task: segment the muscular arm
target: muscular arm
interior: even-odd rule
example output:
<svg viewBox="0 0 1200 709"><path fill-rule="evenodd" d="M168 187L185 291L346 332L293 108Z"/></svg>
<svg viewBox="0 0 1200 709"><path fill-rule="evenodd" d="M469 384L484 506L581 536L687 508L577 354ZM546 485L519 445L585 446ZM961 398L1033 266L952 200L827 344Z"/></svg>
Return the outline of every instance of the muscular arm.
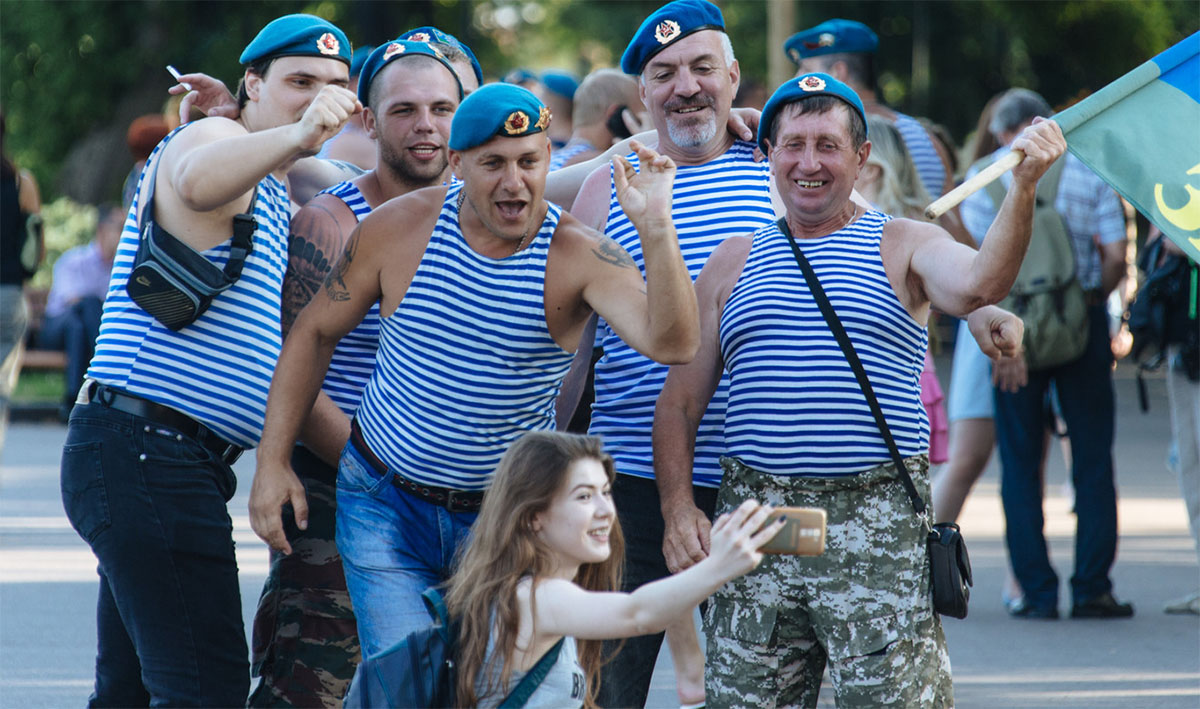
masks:
<svg viewBox="0 0 1200 709"><path fill-rule="evenodd" d="M654 468L665 526L663 549L668 568L675 573L705 559L710 549L709 521L694 503L692 480L696 434L702 417L720 381L723 365L719 349L719 325L724 303L742 269L749 250L750 239L735 237L725 241L716 249L697 278L696 289L700 312L701 342L699 351L690 363L672 366L656 404L652 433Z"/></svg>
<svg viewBox="0 0 1200 709"><path fill-rule="evenodd" d="M616 158L615 188L623 210L637 230L641 243L646 275L643 296L641 273L627 252L613 240L602 237L591 241L591 268L581 269L584 274L583 298L629 346L656 361L667 363L685 362L693 357L698 345L698 317L691 277L683 260L671 215L672 190L675 167L671 160L635 143L639 155L640 171L636 172L624 158Z"/></svg>
<svg viewBox="0 0 1200 709"><path fill-rule="evenodd" d="M283 285L282 326L285 339L298 315L322 286L340 253L345 249L347 239L357 222L353 212L335 197L324 195L313 200L291 219L288 266ZM325 392L320 392L300 434L300 440L326 463L335 467L350 434L350 420Z"/></svg>
<svg viewBox="0 0 1200 709"><path fill-rule="evenodd" d="M972 254L970 249L947 238L934 238L928 231L914 241L909 269L923 297L939 310L954 315L964 315L981 306L997 302L1006 295L1017 275L1030 238L1037 181L1065 149L1065 141L1056 122L1035 119L1035 123L1024 131L1013 143L1012 148L1025 151L1026 157L1013 171L1013 183L978 252Z"/></svg>
<svg viewBox="0 0 1200 709"><path fill-rule="evenodd" d="M303 489L289 464L291 450L315 401L337 341L360 322L370 307L380 296L380 264L386 262L386 240L372 224L364 221L351 235L340 259L328 275L323 286L296 319L283 346L270 389L262 439L258 451L258 463L251 493L251 524L256 533L275 549L291 553L282 528L279 510L284 503L291 501L300 529L306 527L307 509Z"/></svg>

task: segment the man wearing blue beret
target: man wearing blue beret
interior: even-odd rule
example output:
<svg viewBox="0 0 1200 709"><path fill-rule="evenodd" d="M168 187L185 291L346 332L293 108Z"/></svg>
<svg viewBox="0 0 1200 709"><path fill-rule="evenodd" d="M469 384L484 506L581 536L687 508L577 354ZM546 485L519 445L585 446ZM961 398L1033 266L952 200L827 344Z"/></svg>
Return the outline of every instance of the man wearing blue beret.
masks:
<svg viewBox="0 0 1200 709"><path fill-rule="evenodd" d="M663 362L686 361L694 353L697 327L694 295L670 218L671 182L676 168L670 159L637 145L641 173L618 157L616 195L639 228L648 273L644 280L627 251L543 199L550 152L546 129L553 117L528 89L491 83L464 99L454 117L450 137L450 166L462 183L410 192L377 208L359 224L337 266L292 327L277 369L256 476L291 478L289 456L337 343L378 302L381 335L375 367L351 426L350 443L342 454L338 473L337 536L364 656L377 654L430 621L420 593L447 577L455 552L473 522L493 471L507 446L526 431L553 429L555 398L587 320L597 311L642 353Z"/></svg>
<svg viewBox="0 0 1200 709"><path fill-rule="evenodd" d="M241 706L247 700L249 671L231 521L225 505L237 484L230 465L260 439L269 383L280 351L280 309L291 204L284 180L297 159L314 153L360 109L356 97L346 89L351 48L343 33L329 22L310 15L289 15L269 23L243 51L244 76L239 90L240 118L209 118L182 127L163 140L146 163L117 253L94 356L71 417L62 459L62 492L67 515L99 559L98 650L93 706ZM157 242L194 250L233 283L213 296L209 307L184 325L160 310L169 327L131 300L128 290L154 285L149 275L165 263L158 254L131 280L144 223ZM182 291L160 285L152 292L178 299Z"/></svg>
<svg viewBox="0 0 1200 709"><path fill-rule="evenodd" d="M767 164L753 160L754 143L737 139L725 130L741 74L718 7L705 0L676 0L651 13L633 35L620 61L623 71L637 77L640 95L658 132L658 150L677 163L672 214L689 274L694 278L710 254L726 237L751 232L773 219ZM589 333L573 370L570 390L564 396L564 408L575 409L577 383L585 376L593 341L605 351L595 368L595 395L589 432L603 437L618 466L613 498L626 536L625 590L631 590L704 559L712 512L720 479L721 423L724 406L724 383L707 411L695 452L671 460L655 459L650 448L654 405L668 368L638 353L607 322L599 322L594 336ZM601 706L643 706L663 638L661 634L625 640L618 656L604 667L599 699ZM605 167L588 177L571 212L627 249L639 267L644 267L637 231L611 195L616 175ZM666 632L676 666L677 690L685 704L703 700L703 661L690 617Z"/></svg>
<svg viewBox="0 0 1200 709"><path fill-rule="evenodd" d="M399 36L398 40L426 43L438 50L441 54L453 67L462 85L464 95L468 95L480 87L483 81L482 68L473 51L454 36L430 26L423 26L407 31Z"/></svg>
<svg viewBox="0 0 1200 709"><path fill-rule="evenodd" d="M757 569L714 593L706 619L708 701L717 706L815 706L827 664L839 707L953 707L949 659L939 619L932 607L927 556L929 423L919 395L930 307L968 319L991 356L1017 354L1021 340L1020 320L990 305L1004 296L1016 277L1030 237L1037 180L1066 147L1057 123L1037 122L1014 142L1028 157L1013 173L1013 185L979 252L958 243L940 227L863 209L849 197L871 149L861 100L850 87L829 75L814 72L785 82L765 105L758 134L787 214L750 235L727 239L714 252L695 283L701 311L702 345L692 363L672 366L655 414L655 460L686 455L697 432L698 416L726 373L730 378L724 433L723 480L716 511L727 511L749 497L782 506L824 508L828 517L825 551L821 556L769 555ZM807 260L865 371L895 446L887 444L858 380L815 300L799 260ZM915 489L907 493L894 461L900 457Z"/></svg>
<svg viewBox="0 0 1200 709"><path fill-rule="evenodd" d="M784 44L784 52L798 67L797 77L806 73L819 72L829 74L851 87L862 100L866 114L881 116L895 124L916 167L923 186L930 195L937 197L953 189L955 183L951 156L945 146L917 119L894 110L877 101L875 87L877 83L875 61L879 41L875 32L860 22L843 19L832 19L792 35ZM963 226L957 209L951 209L937 221L957 239L968 246L974 246L974 242Z"/></svg>
<svg viewBox="0 0 1200 709"><path fill-rule="evenodd" d="M320 393L290 460L296 476L282 480L256 476L250 497L251 525L272 547L271 565L255 618L252 647L253 672L261 678L250 700L250 706L336 706L345 694L360 656L354 615L335 538L337 462L350 436L350 422L375 363L380 324L378 303L357 326L338 343ZM379 167L361 176L331 187L306 204L291 220L289 262L283 289L283 329L286 336L297 315L319 289L359 221L386 200L450 180L447 148L452 118L463 94L455 69L433 43L396 40L377 47L364 62L357 88L366 135L371 141ZM281 514L281 506L290 498L293 509L306 509L306 528L296 527L291 509Z"/></svg>

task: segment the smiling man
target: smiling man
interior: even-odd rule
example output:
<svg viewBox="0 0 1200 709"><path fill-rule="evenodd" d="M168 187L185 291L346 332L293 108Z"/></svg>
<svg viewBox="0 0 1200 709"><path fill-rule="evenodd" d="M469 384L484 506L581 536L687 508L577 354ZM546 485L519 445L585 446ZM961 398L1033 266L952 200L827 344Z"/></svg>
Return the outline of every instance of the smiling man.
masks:
<svg viewBox="0 0 1200 709"><path fill-rule="evenodd" d="M250 706L339 706L360 657L354 616L335 540L337 462L350 434L350 418L357 408L374 365L379 336L379 308L375 304L359 324L339 342L320 394L290 459L297 476L291 490L268 477L255 478L249 503L255 528L267 536L285 531L288 553L272 551L270 570L256 611L252 642L252 673L261 678L250 700ZM448 145L451 121L464 93L453 66L442 52L427 42L394 40L375 49L363 63L358 88L366 134L376 144L377 168L351 181L339 183L314 198L291 219L289 263L283 286L283 326L285 337L296 317L318 290L360 220L388 199L449 180ZM281 515L281 502L288 493L305 498L309 524L302 530L291 524L291 514Z"/></svg>
<svg viewBox="0 0 1200 709"><path fill-rule="evenodd" d="M737 139L725 129L741 75L719 8L705 0L676 0L654 11L638 28L622 56L622 70L637 77L640 95L659 134L657 150L677 163L672 209L683 257L693 280L713 250L727 237L754 231L774 219L767 164L753 160L754 143ZM605 352L595 367L595 395L589 433L602 436L618 467L613 495L627 539L624 590L629 591L703 559L708 543L708 530L720 478L721 430L725 401L725 384L712 399L698 438L694 456L654 461L651 450L651 431L655 402L668 368L638 353L607 322L599 321L594 337L590 332L572 369L570 393L586 375L593 342ZM615 659L605 666L599 701L602 706L643 706L663 634L627 639ZM640 269L644 267L637 232L615 198L615 174L605 166L589 175L571 212L627 249ZM676 671L684 701L697 702L702 679L698 645L688 619L679 633L671 632L673 655L693 657L688 672ZM564 394L564 408L574 409L575 400ZM692 642L680 646L679 638L690 633Z"/></svg>
<svg viewBox="0 0 1200 709"><path fill-rule="evenodd" d="M774 506L822 507L828 514L827 546L821 557L770 555L757 570L717 590L706 618L708 701L718 706L816 706L826 663L840 707L953 707L949 659L938 616L933 612L925 540L928 520L915 512L857 380L814 300L789 242L791 233L824 289L866 371L898 450L920 496L928 501L928 420L919 395L930 308L980 321L992 354L1017 352L1022 332L1004 310L983 307L1004 297L1015 278L1030 237L1036 182L1066 146L1054 122L1037 122L1012 145L1027 154L980 252L957 243L941 227L862 209L849 196L870 151L862 102L848 86L826 74L807 74L782 85L765 106L758 134L786 208L785 219L719 245L696 282L702 327L702 348L692 363L672 366L654 416L655 460L687 455L708 401L726 372L730 382L724 429L724 473L717 509L724 512L753 497Z"/></svg>
<svg viewBox="0 0 1200 709"><path fill-rule="evenodd" d="M696 302L669 216L673 162L644 148L638 155L649 168L638 174L622 163L617 192L640 230L649 271L645 281L626 251L543 199L550 149L545 130L552 116L530 91L507 84L484 86L463 101L452 121L449 162L463 183L414 191L375 209L353 232L341 260L290 331L273 384L256 478L285 481L286 496L301 521L307 513L287 460L338 341L378 303L381 321L378 358L340 461L337 486L337 537L365 657L380 652L429 622L420 593L447 577L456 549L475 517L493 471L508 444L526 431L553 428L554 401L586 321L597 311L642 352L663 362L687 361L695 350ZM275 549L287 548L280 528L255 526Z"/></svg>
<svg viewBox="0 0 1200 709"><path fill-rule="evenodd" d="M315 153L360 107L347 88L350 45L341 30L312 15L289 15L269 23L241 54L245 72L238 94L242 108L239 120L212 117L182 127L165 138L148 160L119 243L93 360L70 420L62 462L62 493L69 520L99 558L98 649L93 706L241 706L247 699L249 674L231 521L226 506L237 484L230 466L243 449L254 447L260 437L269 383L281 347L279 316L291 204L283 180L298 158ZM231 259L244 261L238 277L191 323L169 328L129 298L127 289L145 219L201 254L211 268L224 268ZM233 243L248 237L249 249ZM234 218L249 212L254 221Z"/></svg>

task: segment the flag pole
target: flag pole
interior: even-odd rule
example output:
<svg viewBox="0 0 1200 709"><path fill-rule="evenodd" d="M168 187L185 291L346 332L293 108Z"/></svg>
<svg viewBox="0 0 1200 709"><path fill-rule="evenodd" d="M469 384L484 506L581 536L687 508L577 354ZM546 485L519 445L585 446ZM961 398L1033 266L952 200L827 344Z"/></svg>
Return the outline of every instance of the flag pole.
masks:
<svg viewBox="0 0 1200 709"><path fill-rule="evenodd" d="M982 189L1008 171L1020 164L1025 156L1024 151L1014 149L983 169L978 173L926 207L924 214L928 219L935 220L957 205L969 196Z"/></svg>

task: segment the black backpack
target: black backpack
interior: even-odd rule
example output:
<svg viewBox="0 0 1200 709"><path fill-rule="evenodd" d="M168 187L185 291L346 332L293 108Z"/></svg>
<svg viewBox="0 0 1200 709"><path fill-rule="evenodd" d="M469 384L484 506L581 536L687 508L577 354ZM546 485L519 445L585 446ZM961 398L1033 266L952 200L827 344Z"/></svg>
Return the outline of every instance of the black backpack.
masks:
<svg viewBox="0 0 1200 709"><path fill-rule="evenodd" d="M455 706L455 648L458 635L458 624L450 622L444 600L435 588L429 588L421 595L434 623L427 628L413 632L393 647L360 663L348 689L343 705L345 709L380 707L430 708ZM523 706L557 661L563 642L561 638L526 674L500 705L500 709L513 709Z"/></svg>
<svg viewBox="0 0 1200 709"><path fill-rule="evenodd" d="M1143 372L1156 370L1164 363L1169 345L1181 345L1182 369L1191 381L1200 381L1200 324L1197 320L1197 312L1200 308L1200 294L1197 287L1198 265L1182 254L1164 253L1164 235L1143 247L1137 266L1146 275L1136 297L1129 307L1128 326L1133 338L1132 355L1138 366L1139 395L1142 411L1149 410L1142 379Z"/></svg>

